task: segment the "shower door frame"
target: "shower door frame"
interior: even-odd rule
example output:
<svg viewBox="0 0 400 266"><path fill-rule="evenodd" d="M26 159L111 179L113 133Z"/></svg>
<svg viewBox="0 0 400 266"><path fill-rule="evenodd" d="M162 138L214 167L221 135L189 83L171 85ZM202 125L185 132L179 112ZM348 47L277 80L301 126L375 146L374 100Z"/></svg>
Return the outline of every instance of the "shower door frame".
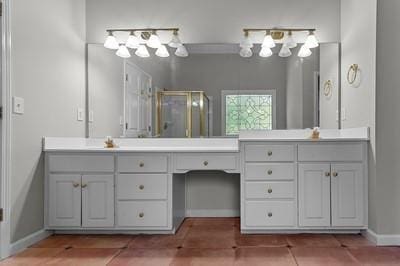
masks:
<svg viewBox="0 0 400 266"><path fill-rule="evenodd" d="M167 96L186 96L186 101L187 117L185 122L186 128L186 138L192 138L193 132L192 126L193 124L192 107L193 109L193 94L199 94L200 96L199 102L200 112L200 137L205 137L205 126L206 128L205 120L206 114L204 108L204 99L206 98L210 105L210 101L206 94L202 91L158 91L157 94L156 106L157 110L156 121L156 136L161 137L162 131L162 124L161 126L162 118L162 97Z"/></svg>

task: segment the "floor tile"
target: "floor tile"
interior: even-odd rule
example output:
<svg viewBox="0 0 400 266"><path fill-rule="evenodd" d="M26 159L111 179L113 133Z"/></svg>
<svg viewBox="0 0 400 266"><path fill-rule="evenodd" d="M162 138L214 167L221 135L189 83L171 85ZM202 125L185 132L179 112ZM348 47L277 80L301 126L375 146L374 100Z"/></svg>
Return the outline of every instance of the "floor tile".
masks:
<svg viewBox="0 0 400 266"><path fill-rule="evenodd" d="M288 235L287 238L288 244L294 247L310 246L315 247L340 247L341 245L337 239L333 236L328 234L297 234L293 235Z"/></svg>
<svg viewBox="0 0 400 266"><path fill-rule="evenodd" d="M175 236L178 238L182 239L185 238L190 229L191 227L192 229L192 224L193 223L184 221L180 226L176 232L175 231Z"/></svg>
<svg viewBox="0 0 400 266"><path fill-rule="evenodd" d="M192 227L189 231L183 242L183 247L188 248L231 248L236 245L235 239L234 235L235 235L233 227L221 229L221 228L212 229L210 228L202 228Z"/></svg>
<svg viewBox="0 0 400 266"><path fill-rule="evenodd" d="M288 244L286 238L286 236L282 235L251 235L247 234L245 235L241 234L237 234L235 238L236 244L239 247L286 247Z"/></svg>
<svg viewBox="0 0 400 266"><path fill-rule="evenodd" d="M53 235L33 245L32 247L37 248L64 248L72 246L74 242L78 241L83 238L84 238L84 236L76 235Z"/></svg>
<svg viewBox="0 0 400 266"><path fill-rule="evenodd" d="M80 249L70 248L72 249L67 249L63 251L58 254L52 259L48 261L45 265L55 265L59 266L62 265L74 265L97 266L106 265L111 261L113 257L117 255L121 251L118 249L112 249L100 248L102 249L88 248Z"/></svg>
<svg viewBox="0 0 400 266"><path fill-rule="evenodd" d="M248 265L255 266L263 265L267 266L271 265L276 266L286 266L297 265L293 257L288 248L278 247L257 247L255 248L240 248L236 249L235 266L246 266Z"/></svg>
<svg viewBox="0 0 400 266"><path fill-rule="evenodd" d="M177 249L124 249L119 255L112 259L112 261L107 265L113 266L124 265L147 266L168 266L172 261L177 253Z"/></svg>
<svg viewBox="0 0 400 266"><path fill-rule="evenodd" d="M377 265L381 266L388 265L400 265L400 247L351 247L347 250L363 265Z"/></svg>
<svg viewBox="0 0 400 266"><path fill-rule="evenodd" d="M198 218L193 221L192 227L198 228L211 229L223 229L227 228L236 227L240 224L239 219L240 218Z"/></svg>
<svg viewBox="0 0 400 266"><path fill-rule="evenodd" d="M205 249L187 248L179 249L171 265L172 266L188 266L186 265L195 266L203 266L201 265L208 266L231 266L234 264L235 256L235 250L231 248L229 249Z"/></svg>
<svg viewBox="0 0 400 266"><path fill-rule="evenodd" d="M182 238L178 238L174 235L141 235L136 237L130 242L130 243L128 247L131 248L177 248L182 246L184 241Z"/></svg>
<svg viewBox="0 0 400 266"><path fill-rule="evenodd" d="M58 254L64 251L64 249L62 248L29 248L14 256L7 259L1 262L0 261L0 265L7 265L24 266L28 265L32 266L37 265L42 265L53 258Z"/></svg>
<svg viewBox="0 0 400 266"><path fill-rule="evenodd" d="M339 234L341 235L335 235L335 238L343 245L347 247L358 246L375 246L374 243L370 242L370 241L360 234L348 235L343 235Z"/></svg>
<svg viewBox="0 0 400 266"><path fill-rule="evenodd" d="M348 251L346 248L340 247L298 247L290 249L297 262L299 266L314 266L327 265L331 266L342 265L360 265Z"/></svg>
<svg viewBox="0 0 400 266"><path fill-rule="evenodd" d="M134 237L135 236L121 235L88 235L72 243L72 247L75 248L113 248L117 249L127 247L128 245Z"/></svg>

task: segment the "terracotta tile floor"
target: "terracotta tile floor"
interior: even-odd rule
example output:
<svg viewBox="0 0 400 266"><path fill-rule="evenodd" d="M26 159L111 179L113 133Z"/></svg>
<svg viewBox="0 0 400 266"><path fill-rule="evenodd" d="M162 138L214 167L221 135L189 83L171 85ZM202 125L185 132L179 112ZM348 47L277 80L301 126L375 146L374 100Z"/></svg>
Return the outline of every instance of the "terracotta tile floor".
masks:
<svg viewBox="0 0 400 266"><path fill-rule="evenodd" d="M376 247L360 235L312 235L308 234L292 235L241 235L239 231L239 219L235 218L187 218L176 235L140 235L136 236L116 235L74 235L58 235L52 236L36 244L22 252L0 263L0 265L89 265L150 265L162 266L166 265L181 266L192 265L214 265L218 266L231 265L244 265L248 266L269 265L279 265L283 266L298 265L310 266L319 265L327 266L342 265L400 265L400 247Z"/></svg>

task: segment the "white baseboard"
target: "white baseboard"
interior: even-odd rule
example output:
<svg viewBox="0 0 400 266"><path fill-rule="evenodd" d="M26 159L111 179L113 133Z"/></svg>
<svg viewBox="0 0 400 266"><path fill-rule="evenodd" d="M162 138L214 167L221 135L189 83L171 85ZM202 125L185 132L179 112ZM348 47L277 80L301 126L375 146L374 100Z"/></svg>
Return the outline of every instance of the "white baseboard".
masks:
<svg viewBox="0 0 400 266"><path fill-rule="evenodd" d="M187 209L186 212L186 217L239 217L240 215L240 211L235 209L214 209L216 210L208 209Z"/></svg>
<svg viewBox="0 0 400 266"><path fill-rule="evenodd" d="M53 232L42 229L19 240L15 242L10 245L10 255L13 255L40 241L48 237L53 234Z"/></svg>
<svg viewBox="0 0 400 266"><path fill-rule="evenodd" d="M373 231L369 229L362 232L363 236L364 236L369 240L378 246L400 246L400 235L392 235L382 234L378 234Z"/></svg>

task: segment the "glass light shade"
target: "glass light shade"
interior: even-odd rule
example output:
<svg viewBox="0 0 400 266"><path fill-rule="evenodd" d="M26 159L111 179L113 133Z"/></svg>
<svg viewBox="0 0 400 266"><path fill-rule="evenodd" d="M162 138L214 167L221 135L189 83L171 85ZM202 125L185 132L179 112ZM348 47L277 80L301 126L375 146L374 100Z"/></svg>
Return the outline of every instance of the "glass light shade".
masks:
<svg viewBox="0 0 400 266"><path fill-rule="evenodd" d="M152 33L148 41L147 42L147 46L150 46L148 47L156 49L159 48L161 46L161 42L158 36L154 33Z"/></svg>
<svg viewBox="0 0 400 266"><path fill-rule="evenodd" d="M150 55L145 45L141 44L136 51L135 54L140 57L145 58L150 56Z"/></svg>
<svg viewBox="0 0 400 266"><path fill-rule="evenodd" d="M268 46L263 46L259 54L260 57L269 57L273 55L273 53L271 49L272 48L266 47Z"/></svg>
<svg viewBox="0 0 400 266"><path fill-rule="evenodd" d="M315 48L319 46L319 43L316 37L312 31L308 36L306 41L305 44L308 48Z"/></svg>
<svg viewBox="0 0 400 266"><path fill-rule="evenodd" d="M108 35L105 41L104 46L106 48L115 50L119 49L119 44L114 36L110 33L109 37Z"/></svg>
<svg viewBox="0 0 400 266"><path fill-rule="evenodd" d="M276 45L271 35L269 34L267 34L264 38L264 39L262 43L262 47L272 48L276 46Z"/></svg>
<svg viewBox="0 0 400 266"><path fill-rule="evenodd" d="M279 53L279 56L282 57L288 57L292 55L292 53L290 49L289 48L286 44L283 44L281 49Z"/></svg>
<svg viewBox="0 0 400 266"><path fill-rule="evenodd" d="M243 47L240 51L240 53L239 53L241 57L248 58L252 56L253 55L252 51L250 47Z"/></svg>
<svg viewBox="0 0 400 266"><path fill-rule="evenodd" d="M175 55L181 57L187 57L189 55L187 50L185 46L183 45L182 45L178 47L175 52Z"/></svg>
<svg viewBox="0 0 400 266"><path fill-rule="evenodd" d="M179 37L177 33L176 34L174 33L172 38L170 42L169 41L168 46L173 48L177 48L182 45L182 44Z"/></svg>
<svg viewBox="0 0 400 266"><path fill-rule="evenodd" d="M298 56L302 58L310 56L312 53L312 52L305 44L303 45L302 46L298 54Z"/></svg>
<svg viewBox="0 0 400 266"><path fill-rule="evenodd" d="M140 42L139 38L132 33L129 36L125 45L126 45L126 47L133 49L137 49L139 47L140 43Z"/></svg>
<svg viewBox="0 0 400 266"><path fill-rule="evenodd" d="M155 55L156 55L160 57L169 57L170 54L169 53L165 45L162 45L156 50Z"/></svg>
<svg viewBox="0 0 400 266"><path fill-rule="evenodd" d="M287 48L291 49L297 47L297 43L295 42L293 37L292 34L293 33L289 33L287 37L284 41L284 45L285 44Z"/></svg>
<svg viewBox="0 0 400 266"><path fill-rule="evenodd" d="M121 44L119 47L119 48L116 53L117 56L124 58L130 58L131 56L129 51L126 46Z"/></svg>
<svg viewBox="0 0 400 266"><path fill-rule="evenodd" d="M243 48L252 48L253 46L253 44L250 39L248 35L246 36L244 36L244 37L240 43L240 47Z"/></svg>

